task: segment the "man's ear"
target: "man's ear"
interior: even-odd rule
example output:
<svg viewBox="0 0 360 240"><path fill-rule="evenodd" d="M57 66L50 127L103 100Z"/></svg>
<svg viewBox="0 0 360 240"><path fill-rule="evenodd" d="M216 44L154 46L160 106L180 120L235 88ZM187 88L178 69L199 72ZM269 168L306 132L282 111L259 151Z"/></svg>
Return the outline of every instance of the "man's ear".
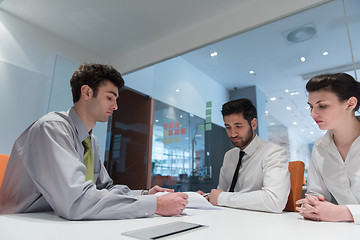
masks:
<svg viewBox="0 0 360 240"><path fill-rule="evenodd" d="M254 132L257 127L257 119L255 118L254 117L251 121L251 127Z"/></svg>
<svg viewBox="0 0 360 240"><path fill-rule="evenodd" d="M85 85L84 84L81 88L81 97L85 99L83 100L86 100L92 97L93 95L93 90L89 87L91 86Z"/></svg>

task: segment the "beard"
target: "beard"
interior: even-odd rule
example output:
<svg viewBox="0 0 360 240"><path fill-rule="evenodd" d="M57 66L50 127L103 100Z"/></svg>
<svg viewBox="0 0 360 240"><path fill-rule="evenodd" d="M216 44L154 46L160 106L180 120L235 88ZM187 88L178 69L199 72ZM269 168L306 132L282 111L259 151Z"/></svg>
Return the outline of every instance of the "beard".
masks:
<svg viewBox="0 0 360 240"><path fill-rule="evenodd" d="M252 129L250 128L247 133L245 137L240 138L239 142L233 142L231 137L231 141L235 147L239 147L240 149L244 149L252 140L254 136L254 133Z"/></svg>

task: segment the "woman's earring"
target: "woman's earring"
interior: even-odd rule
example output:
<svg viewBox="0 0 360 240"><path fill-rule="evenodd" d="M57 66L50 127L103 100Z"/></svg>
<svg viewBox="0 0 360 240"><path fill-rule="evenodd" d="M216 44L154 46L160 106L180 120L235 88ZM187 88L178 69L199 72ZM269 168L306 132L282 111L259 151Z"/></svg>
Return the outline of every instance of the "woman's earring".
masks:
<svg viewBox="0 0 360 240"><path fill-rule="evenodd" d="M347 108L347 111L350 111L350 108Z"/></svg>

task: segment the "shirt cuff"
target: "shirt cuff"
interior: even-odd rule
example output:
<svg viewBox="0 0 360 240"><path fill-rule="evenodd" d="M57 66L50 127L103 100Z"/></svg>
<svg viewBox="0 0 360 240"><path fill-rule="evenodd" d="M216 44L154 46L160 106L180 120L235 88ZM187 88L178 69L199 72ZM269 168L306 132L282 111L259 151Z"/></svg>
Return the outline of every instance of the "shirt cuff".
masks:
<svg viewBox="0 0 360 240"><path fill-rule="evenodd" d="M233 195L235 193L229 192L221 192L218 197L218 206L229 206L230 199Z"/></svg>
<svg viewBox="0 0 360 240"><path fill-rule="evenodd" d="M143 190L131 190L131 191L127 193L127 195L134 196L136 196L141 195L141 194Z"/></svg>
<svg viewBox="0 0 360 240"><path fill-rule="evenodd" d="M360 205L346 205L353 217L355 225L356 224L360 224Z"/></svg>
<svg viewBox="0 0 360 240"><path fill-rule="evenodd" d="M138 212L139 216L137 217L145 217L150 216L155 214L157 206L157 197L154 195L141 195L139 196L138 197L139 203L138 208Z"/></svg>

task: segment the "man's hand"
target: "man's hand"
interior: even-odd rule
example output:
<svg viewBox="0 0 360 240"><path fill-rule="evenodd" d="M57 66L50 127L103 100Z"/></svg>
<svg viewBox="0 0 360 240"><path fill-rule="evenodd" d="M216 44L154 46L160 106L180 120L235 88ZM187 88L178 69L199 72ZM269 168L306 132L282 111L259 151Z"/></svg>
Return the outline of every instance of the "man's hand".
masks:
<svg viewBox="0 0 360 240"><path fill-rule="evenodd" d="M198 193L204 197L205 199L209 201L209 194L205 194L203 191L199 190L196 192Z"/></svg>
<svg viewBox="0 0 360 240"><path fill-rule="evenodd" d="M204 195L205 193L203 191L199 190L196 192L200 194L200 195Z"/></svg>
<svg viewBox="0 0 360 240"><path fill-rule="evenodd" d="M298 200L295 204L301 204L301 207L296 208L303 217L307 219L318 221L327 221L331 222L346 221L353 221L353 217L348 208L344 205L336 205L326 201L322 195L314 196L306 194L306 198Z"/></svg>
<svg viewBox="0 0 360 240"><path fill-rule="evenodd" d="M214 206L218 206L218 198L221 192L225 192L223 190L213 189L212 189L208 197L209 197L209 198L210 204L211 202Z"/></svg>
<svg viewBox="0 0 360 240"><path fill-rule="evenodd" d="M173 189L163 188L157 185L155 185L155 186L150 189L149 188L149 193L147 194L156 194L158 192L165 192L163 191L170 192L174 192L174 190Z"/></svg>
<svg viewBox="0 0 360 240"><path fill-rule="evenodd" d="M180 215L188 203L187 198L188 200L188 195L184 193L180 192L176 192L178 193L169 193L161 196L157 198L157 208L155 213L159 215L166 216Z"/></svg>

